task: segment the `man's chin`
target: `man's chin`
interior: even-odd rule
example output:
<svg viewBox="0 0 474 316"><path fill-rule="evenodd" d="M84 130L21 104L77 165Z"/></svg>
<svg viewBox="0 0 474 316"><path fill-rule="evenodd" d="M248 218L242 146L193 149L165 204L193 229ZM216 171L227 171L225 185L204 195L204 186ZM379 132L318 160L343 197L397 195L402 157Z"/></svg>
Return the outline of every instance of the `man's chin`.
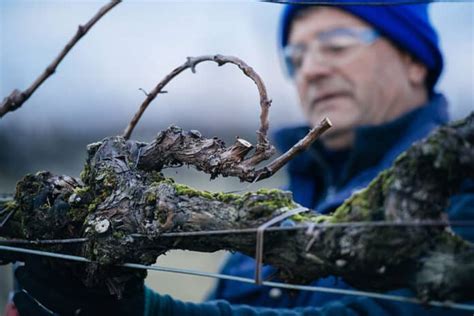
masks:
<svg viewBox="0 0 474 316"><path fill-rule="evenodd" d="M334 132L330 133L330 128L327 132L322 135L320 139L324 146L332 150L342 150L351 148L353 144L354 139L354 135L355 135L353 130L347 130L341 131L341 130Z"/></svg>
<svg viewBox="0 0 474 316"><path fill-rule="evenodd" d="M342 126L339 125L337 121L333 122L329 116L329 118L332 122L333 126L320 136L320 139L326 147L334 150L345 149L352 147L352 145L354 138L355 132L354 128ZM313 122L317 124L313 125L314 127L320 123Z"/></svg>

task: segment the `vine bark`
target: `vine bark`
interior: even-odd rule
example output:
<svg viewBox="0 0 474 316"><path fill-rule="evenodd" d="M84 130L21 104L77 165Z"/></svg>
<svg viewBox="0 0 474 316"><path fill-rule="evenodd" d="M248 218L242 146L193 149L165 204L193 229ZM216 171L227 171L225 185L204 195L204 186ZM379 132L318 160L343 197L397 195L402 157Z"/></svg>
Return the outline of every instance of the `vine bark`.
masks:
<svg viewBox="0 0 474 316"><path fill-rule="evenodd" d="M173 127L163 132L150 144L127 140L121 136L111 137L88 146L88 158L80 180L65 176L58 176L45 172L27 176L19 182L14 201L5 204L2 212L13 215L0 232L3 237L34 240L85 237L87 241L79 245L29 245L34 248L50 249L84 256L94 261L75 272L84 275L84 282L91 286L105 280L117 289L123 281L119 276L131 272L113 267L116 263L130 262L153 264L158 256L173 248L209 252L224 249L242 252L251 256L255 254L256 234L235 234L235 230L254 228L283 213L298 206L292 199L292 193L278 190L261 190L240 195L199 191L165 178L160 172L163 168L186 163L203 170L207 169L200 154L215 146L221 149L220 155L208 156L207 162L214 160L211 175L224 174L227 156L225 146L215 139L207 140L195 132L186 132ZM263 261L278 268L280 279L304 284L329 275L339 275L358 289L387 290L403 287L412 288L420 299L453 300L474 299L474 246L453 233L448 224L444 226L339 226L317 227L309 234L304 230L268 231L265 235ZM465 119L438 129L426 139L414 145L397 159L391 168L381 173L366 189L355 194L329 216L310 212L292 216L291 220L297 224L390 221L394 223L430 220L446 221L444 210L464 179L474 177L474 113ZM186 237L162 237L166 232L192 232L230 229L230 234Z"/></svg>

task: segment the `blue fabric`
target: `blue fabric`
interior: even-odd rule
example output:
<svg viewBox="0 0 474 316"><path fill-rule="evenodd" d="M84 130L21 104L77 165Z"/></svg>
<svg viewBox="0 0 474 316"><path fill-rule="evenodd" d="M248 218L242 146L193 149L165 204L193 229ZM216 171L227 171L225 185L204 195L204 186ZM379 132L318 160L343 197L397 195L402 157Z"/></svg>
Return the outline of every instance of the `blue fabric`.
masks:
<svg viewBox="0 0 474 316"><path fill-rule="evenodd" d="M333 5L354 15L367 22L380 32L383 36L389 39L398 46L411 54L428 67L428 86L431 90L435 85L443 69L443 58L440 49L438 36L430 20L428 13L428 4L393 5L371 5ZM294 4L285 6L280 23L279 40L280 47L284 47L287 45L289 32L292 20L297 12L308 7L308 5ZM370 4L373 0L359 1ZM338 3L345 2L346 0L338 0ZM352 0L346 2L353 2Z"/></svg>
<svg viewBox="0 0 474 316"><path fill-rule="evenodd" d="M450 201L450 205L447 211L450 221L474 221L474 179L468 179L464 181L458 194L452 196ZM474 227L453 227L453 231L467 240L474 243Z"/></svg>
<svg viewBox="0 0 474 316"><path fill-rule="evenodd" d="M289 163L288 169L290 177L289 189L293 192L294 198L298 203L323 213L331 212L355 191L364 187L381 171L391 165L395 158L415 141L427 136L429 132L439 125L447 122L448 118L446 101L442 95L436 94L428 104L411 112L396 120L382 126L362 127L356 131L356 147L350 155L337 182L331 174L331 163L324 160L322 145L316 142L310 149L298 156ZM280 296L271 298L270 288L243 283L221 280L209 299L225 299L231 303L270 307L289 308L304 306L322 307L335 301L358 315L462 315L466 312L437 308L427 308L417 305L357 297L345 296L338 294L305 291L297 292L290 292L283 290ZM255 261L249 257L238 253L230 256L220 273L253 278L255 269ZM452 205L453 219L459 220L474 219L474 193L468 198L464 195L454 196ZM307 126L280 130L276 136L277 144L281 151L285 151L305 135L308 130ZM352 288L337 277L327 277L311 284L315 286L344 289ZM271 266L263 266L263 279L271 277L275 272ZM413 296L407 289L389 292L396 295ZM460 228L466 230L466 238L474 238L472 229ZM474 185L474 181L465 185ZM466 203L460 206L459 201Z"/></svg>
<svg viewBox="0 0 474 316"><path fill-rule="evenodd" d="M144 316L180 316L184 315L189 316L228 316L298 316L358 316L355 312L346 308L342 303L338 302L331 303L321 308L307 307L302 307L291 309L287 309L283 308L279 309L265 308L263 307L257 308L246 305L237 305L221 300L214 301L206 303L198 303L184 302L174 299L168 295L160 295L145 287L145 311Z"/></svg>

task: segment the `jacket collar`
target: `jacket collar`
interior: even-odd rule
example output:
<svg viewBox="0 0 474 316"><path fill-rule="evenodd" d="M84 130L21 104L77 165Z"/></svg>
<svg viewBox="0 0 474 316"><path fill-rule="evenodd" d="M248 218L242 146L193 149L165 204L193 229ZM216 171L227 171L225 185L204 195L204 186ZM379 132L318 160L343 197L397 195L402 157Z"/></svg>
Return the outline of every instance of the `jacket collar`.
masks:
<svg viewBox="0 0 474 316"><path fill-rule="evenodd" d="M354 148L349 157L341 178L340 184L346 183L357 173L378 164L387 154L392 148L401 146L401 143L411 143L422 137L435 126L448 122L447 105L446 99L440 94L433 96L431 100L423 106L407 113L399 118L384 124L375 126L364 126L357 128L355 137ZM417 133L416 129L419 129L421 133Z"/></svg>
<svg viewBox="0 0 474 316"><path fill-rule="evenodd" d="M432 94L428 103L390 122L375 126L363 126L356 129L354 147L348 155L338 182L334 178L334 173L331 169L331 162L327 161L324 147L318 140L306 151L302 153L289 162L288 169L290 173L303 174L310 177L314 177L320 192L326 191L329 186L343 187L362 171L376 169L377 173L391 164L398 154L405 150L415 141L426 136L433 128L448 121L447 106L446 99L440 94ZM308 125L281 129L275 135L275 141L278 148L281 152L285 152L310 131Z"/></svg>

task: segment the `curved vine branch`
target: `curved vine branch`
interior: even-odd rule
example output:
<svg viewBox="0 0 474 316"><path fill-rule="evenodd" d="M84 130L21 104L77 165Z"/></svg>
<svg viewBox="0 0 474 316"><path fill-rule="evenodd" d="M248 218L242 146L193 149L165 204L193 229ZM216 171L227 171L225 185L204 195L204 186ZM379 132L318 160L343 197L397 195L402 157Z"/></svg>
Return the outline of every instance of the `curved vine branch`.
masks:
<svg viewBox="0 0 474 316"><path fill-rule="evenodd" d="M121 2L121 0L113 0L104 6L84 25L79 25L77 31L74 36L66 45L60 53L38 78L34 81L30 87L24 91L20 91L17 89L13 90L9 96L4 98L4 99L0 105L0 118L4 116L6 113L14 111L21 107L44 81L48 79L51 75L55 73L56 69L59 64L80 39L93 27L96 22L100 20L103 16L115 6Z"/></svg>
<svg viewBox="0 0 474 316"><path fill-rule="evenodd" d="M129 139L135 127L146 109L149 105L169 82L180 73L189 68L194 74L196 71L196 65L205 61L214 61L220 66L229 63L237 65L243 72L247 76L252 79L257 86L260 97L260 105L261 109L260 118L260 127L257 133L258 144L257 147L257 152L268 150L270 146L267 137L269 125L268 115L271 102L268 98L266 88L261 78L252 68L239 58L232 56L218 55L208 55L196 57L188 57L186 62L182 65L176 68L162 80L157 85L152 91L147 94L147 97L142 104L123 133L124 139Z"/></svg>
<svg viewBox="0 0 474 316"><path fill-rule="evenodd" d="M257 133L257 143L254 154L246 159L247 154L253 149L253 145L244 139L238 138L232 147L226 148L223 142L217 138L209 139L203 138L199 132L195 131L186 132L177 127L171 127L164 131L160 132L155 141L142 149L136 162L143 169L160 171L164 168L183 165L184 164L193 165L199 170L211 174L211 179L219 175L239 177L243 181L251 182L266 179L275 173L295 155L304 150L332 125L328 118L324 118L319 125L315 127L297 144L284 154L263 168L255 170L256 166L263 161L268 159L274 154L275 150L268 140L267 135L269 126L268 115L271 102L268 98L265 86L259 75L249 66L239 58L231 56L225 56L216 54L197 57L188 57L184 64L176 68L169 74L150 92L146 94L146 98L123 133L122 137L128 140L141 117L148 106L171 80L189 67L194 74L195 68L199 63L206 61L214 61L220 66L229 63L237 65L243 72L247 76L253 80L259 90L261 111L260 116L260 127Z"/></svg>

